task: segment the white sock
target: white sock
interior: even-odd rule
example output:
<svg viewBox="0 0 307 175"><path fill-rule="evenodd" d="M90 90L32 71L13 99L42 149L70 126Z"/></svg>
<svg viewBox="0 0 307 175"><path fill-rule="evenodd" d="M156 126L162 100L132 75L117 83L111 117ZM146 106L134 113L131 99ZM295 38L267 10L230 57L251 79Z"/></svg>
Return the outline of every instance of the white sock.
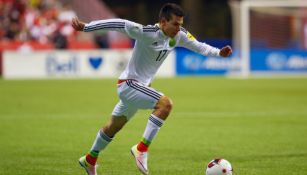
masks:
<svg viewBox="0 0 307 175"><path fill-rule="evenodd" d="M100 131L98 132L95 140L92 146L91 151L94 151L98 153L103 150L104 150L107 145L112 141L112 138L111 138L105 134L102 130L98 130Z"/></svg>
<svg viewBox="0 0 307 175"><path fill-rule="evenodd" d="M148 121L145 131L143 135L143 138L147 141L145 142L150 142L148 143L144 143L146 144L150 144L153 139L154 139L164 122L165 121L161 119L152 114L151 114L148 120Z"/></svg>

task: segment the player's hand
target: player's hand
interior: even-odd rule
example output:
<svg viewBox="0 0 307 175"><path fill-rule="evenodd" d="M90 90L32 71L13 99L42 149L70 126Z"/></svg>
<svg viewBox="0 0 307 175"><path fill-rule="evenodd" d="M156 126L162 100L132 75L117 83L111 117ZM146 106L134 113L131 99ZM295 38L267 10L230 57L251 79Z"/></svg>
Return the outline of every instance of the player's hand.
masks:
<svg viewBox="0 0 307 175"><path fill-rule="evenodd" d="M85 27L85 23L81 21L76 17L75 16L72 20L72 23L71 24L74 29L78 31L83 31L84 27Z"/></svg>
<svg viewBox="0 0 307 175"><path fill-rule="evenodd" d="M220 50L220 51L219 55L222 57L228 57L232 54L232 50L230 46L228 45L224 47Z"/></svg>

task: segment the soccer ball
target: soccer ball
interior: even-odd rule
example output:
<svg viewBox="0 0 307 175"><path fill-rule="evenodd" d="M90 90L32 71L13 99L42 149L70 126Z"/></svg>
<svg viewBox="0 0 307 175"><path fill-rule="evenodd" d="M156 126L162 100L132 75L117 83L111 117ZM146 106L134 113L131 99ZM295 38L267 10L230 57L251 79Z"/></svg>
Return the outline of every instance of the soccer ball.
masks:
<svg viewBox="0 0 307 175"><path fill-rule="evenodd" d="M206 175L232 175L233 170L231 165L227 160L223 159L215 159L211 161L210 161L206 168Z"/></svg>

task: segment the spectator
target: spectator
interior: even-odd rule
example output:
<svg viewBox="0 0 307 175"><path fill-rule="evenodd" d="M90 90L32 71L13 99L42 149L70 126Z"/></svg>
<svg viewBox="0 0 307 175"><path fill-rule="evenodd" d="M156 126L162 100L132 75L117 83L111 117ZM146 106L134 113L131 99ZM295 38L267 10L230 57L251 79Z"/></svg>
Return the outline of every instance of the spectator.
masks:
<svg viewBox="0 0 307 175"><path fill-rule="evenodd" d="M52 43L57 48L67 48L67 38L75 35L74 31L70 25L71 17L77 16L68 3L63 4L59 1L41 0L0 0L0 40L6 39L10 41L19 41L26 42L30 40L44 44Z"/></svg>

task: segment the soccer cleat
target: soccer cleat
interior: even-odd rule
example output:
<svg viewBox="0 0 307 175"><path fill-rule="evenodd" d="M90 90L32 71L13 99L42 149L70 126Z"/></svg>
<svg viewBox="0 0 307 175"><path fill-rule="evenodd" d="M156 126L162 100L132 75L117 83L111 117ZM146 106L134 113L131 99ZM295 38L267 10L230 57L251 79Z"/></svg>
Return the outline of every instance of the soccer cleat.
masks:
<svg viewBox="0 0 307 175"><path fill-rule="evenodd" d="M96 166L94 166L90 164L86 161L86 156L84 156L79 159L79 163L86 171L88 175L97 175Z"/></svg>
<svg viewBox="0 0 307 175"><path fill-rule="evenodd" d="M137 145L135 145L131 148L131 152L134 157L136 161L136 164L138 168L144 175L148 175L149 174L147 166L147 161L148 153L146 152L141 152L137 150Z"/></svg>

